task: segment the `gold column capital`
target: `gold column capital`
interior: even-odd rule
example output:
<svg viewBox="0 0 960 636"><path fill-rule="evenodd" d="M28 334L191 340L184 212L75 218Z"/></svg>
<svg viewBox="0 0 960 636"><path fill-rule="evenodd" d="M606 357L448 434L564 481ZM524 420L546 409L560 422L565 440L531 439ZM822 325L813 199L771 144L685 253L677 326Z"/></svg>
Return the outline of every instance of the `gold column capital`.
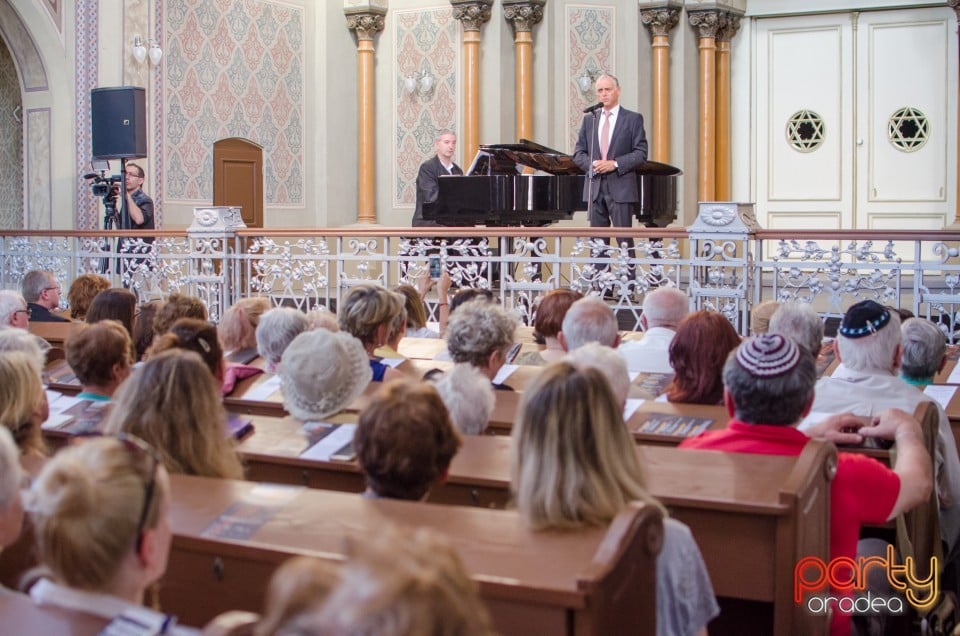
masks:
<svg viewBox="0 0 960 636"><path fill-rule="evenodd" d="M377 32L383 31L385 25L384 18L385 14L377 10L365 10L363 11L345 11L348 29L355 32L358 40L365 41L372 41Z"/></svg>
<svg viewBox="0 0 960 636"><path fill-rule="evenodd" d="M681 9L677 7L661 7L659 8L643 9L640 14L642 23L647 27L652 36L668 36L670 31L678 24Z"/></svg>
<svg viewBox="0 0 960 636"><path fill-rule="evenodd" d="M697 29L698 35L698 39L715 39L720 28L722 19L724 12L717 10L705 10L703 11L692 11L688 12L688 20L690 25Z"/></svg>
<svg viewBox="0 0 960 636"><path fill-rule="evenodd" d="M503 9L505 19L512 24L515 32L531 32L534 25L541 21L543 16L543 10L546 0L503 0Z"/></svg>
<svg viewBox="0 0 960 636"><path fill-rule="evenodd" d="M453 18L461 22L465 31L480 31L482 25L490 20L492 12L491 7L494 0L450 0L450 3L453 8Z"/></svg>

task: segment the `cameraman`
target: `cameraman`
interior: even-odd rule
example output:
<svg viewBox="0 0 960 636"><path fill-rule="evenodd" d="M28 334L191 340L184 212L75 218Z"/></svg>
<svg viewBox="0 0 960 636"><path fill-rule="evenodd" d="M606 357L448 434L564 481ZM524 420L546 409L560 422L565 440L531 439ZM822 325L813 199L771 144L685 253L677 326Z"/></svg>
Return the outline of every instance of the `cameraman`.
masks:
<svg viewBox="0 0 960 636"><path fill-rule="evenodd" d="M130 162L125 165L125 197L130 226L122 229L139 230L148 230L155 229L154 218L154 204L152 199L141 190L145 179L145 173L142 167L135 163ZM131 258L129 254L148 254L154 237L143 237L139 238L118 238L117 250L119 257L116 270L121 276L123 287L130 287L138 271L145 273L144 269L150 269L149 260L144 258Z"/></svg>

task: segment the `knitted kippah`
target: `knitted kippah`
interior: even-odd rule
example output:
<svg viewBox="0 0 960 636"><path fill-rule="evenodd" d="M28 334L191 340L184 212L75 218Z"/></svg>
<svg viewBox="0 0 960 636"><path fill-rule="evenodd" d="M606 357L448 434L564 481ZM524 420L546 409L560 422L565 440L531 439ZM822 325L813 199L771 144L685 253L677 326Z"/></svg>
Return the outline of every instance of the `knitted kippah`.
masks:
<svg viewBox="0 0 960 636"><path fill-rule="evenodd" d="M877 332L890 322L890 311L873 300L865 300L851 306L844 316L838 331L843 336L850 339L855 339L867 336Z"/></svg>
<svg viewBox="0 0 960 636"><path fill-rule="evenodd" d="M736 358L740 365L753 376L767 378L775 377L783 375L795 368L800 360L800 351L796 344L790 339L778 334L764 334L745 340L737 349Z"/></svg>

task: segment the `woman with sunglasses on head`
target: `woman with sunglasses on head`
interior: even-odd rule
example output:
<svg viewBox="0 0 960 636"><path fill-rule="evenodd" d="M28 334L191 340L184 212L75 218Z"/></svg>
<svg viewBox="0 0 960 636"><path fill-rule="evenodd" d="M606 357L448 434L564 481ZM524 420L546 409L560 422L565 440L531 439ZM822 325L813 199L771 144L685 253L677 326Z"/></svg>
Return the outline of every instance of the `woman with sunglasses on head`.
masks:
<svg viewBox="0 0 960 636"><path fill-rule="evenodd" d="M27 494L27 505L34 527L40 561L52 573L52 578L39 581L31 588L30 595L39 607L49 612L87 622L93 617L129 627L150 626L158 634L193 634L194 630L175 626L173 618L143 607L146 590L163 576L167 565L172 535L169 523L170 487L168 474L151 448L144 442L132 436L95 438L62 450L44 468Z"/></svg>

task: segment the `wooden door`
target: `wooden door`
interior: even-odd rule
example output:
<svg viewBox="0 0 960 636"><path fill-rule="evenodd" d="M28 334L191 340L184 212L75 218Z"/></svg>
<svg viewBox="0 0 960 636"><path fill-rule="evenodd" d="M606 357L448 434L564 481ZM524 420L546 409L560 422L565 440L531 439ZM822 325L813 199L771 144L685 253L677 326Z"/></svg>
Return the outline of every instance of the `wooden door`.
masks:
<svg viewBox="0 0 960 636"><path fill-rule="evenodd" d="M239 138L230 138L214 142L214 183L213 206L241 206L243 220L248 227L263 228L263 171L262 148L252 142Z"/></svg>

